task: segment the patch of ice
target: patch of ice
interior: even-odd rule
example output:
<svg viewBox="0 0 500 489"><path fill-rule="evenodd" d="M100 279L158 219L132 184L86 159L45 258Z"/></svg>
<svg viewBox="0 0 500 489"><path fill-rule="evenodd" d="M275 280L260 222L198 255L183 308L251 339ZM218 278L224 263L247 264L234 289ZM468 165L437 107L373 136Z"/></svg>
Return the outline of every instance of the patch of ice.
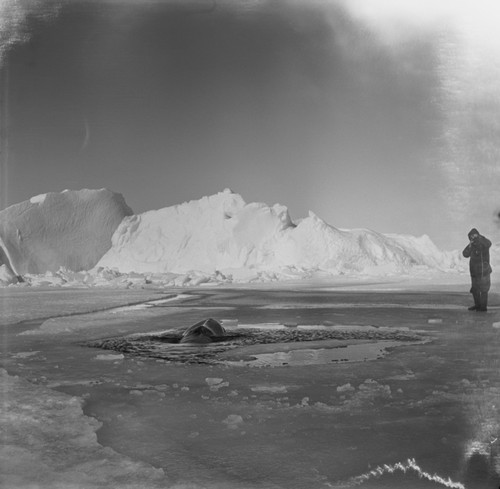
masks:
<svg viewBox="0 0 500 489"><path fill-rule="evenodd" d="M48 335L75 333L80 334L86 334L91 330L103 327L118 326L124 323L124 317L113 313L117 308L112 309L106 309L99 311L88 311L82 310L83 314L55 317L49 319L45 321L37 328L32 329L21 332L17 335L24 336ZM152 307L144 309L129 309L125 305L125 309L127 316L127 320L137 318L165 316L179 311L178 307L165 308L157 307L159 308ZM138 298L133 293L130 297ZM158 334L157 331L149 334ZM53 314L57 313L54 310Z"/></svg>
<svg viewBox="0 0 500 489"><path fill-rule="evenodd" d="M130 305L126 306L121 306L107 311L113 314L117 314L127 312L138 311L151 308L160 305L188 298L192 298L194 296L187 294L178 294L178 295L156 300L151 300L137 304Z"/></svg>
<svg viewBox="0 0 500 489"><path fill-rule="evenodd" d="M297 325L297 329L302 330L331 330L331 327L323 325Z"/></svg>
<svg viewBox="0 0 500 489"><path fill-rule="evenodd" d="M345 303L335 302L313 303L298 303L296 302L292 304L284 303L266 304L268 305L259 306L258 309L273 309L271 310L280 309L286 310L291 309L343 309L347 308L354 309L379 309L383 308L398 309L427 309L454 310L463 309L464 306L452 304L408 304L386 303Z"/></svg>
<svg viewBox="0 0 500 489"><path fill-rule="evenodd" d="M210 387L210 391L215 392L216 392L225 387L227 387L229 386L229 382L226 381L215 385L211 385Z"/></svg>
<svg viewBox="0 0 500 489"><path fill-rule="evenodd" d="M2 442L0 446L1 473L2 487L51 489L56 488L80 488L95 489L99 487L108 487L158 489L172 486L163 469L157 469L145 463L133 460L99 444L97 440L96 432L100 427L100 422L83 414L81 399L79 399L47 388L7 374L6 370L0 369L0 378L4 403L0 413L0 424L2 431Z"/></svg>
<svg viewBox="0 0 500 489"><path fill-rule="evenodd" d="M20 359L28 358L37 354L41 352L39 351L29 351L27 352L20 352L13 355L13 358Z"/></svg>
<svg viewBox="0 0 500 489"><path fill-rule="evenodd" d="M221 422L225 424L226 424L228 429L238 429L240 425L244 422L243 418L239 415L235 414L233 414L226 416L228 417Z"/></svg>
<svg viewBox="0 0 500 489"><path fill-rule="evenodd" d="M222 383L224 379L222 378L211 378L207 377L205 380L205 381L209 386L213 386Z"/></svg>
<svg viewBox="0 0 500 489"><path fill-rule="evenodd" d="M238 328L245 329L284 329L285 327L283 324L279 323L250 323L246 324L238 324Z"/></svg>
<svg viewBox="0 0 500 489"><path fill-rule="evenodd" d="M185 299L193 296L186 294L179 294L174 296L156 300L152 300L138 304L128 306L124 306L117 308L109 310L112 314L142 310L147 309L167 303Z"/></svg>
<svg viewBox="0 0 500 489"><path fill-rule="evenodd" d="M416 377L415 373L411 371L407 371L406 373L398 375L395 375L387 378L387 380L404 381L412 380L416 379Z"/></svg>
<svg viewBox="0 0 500 489"><path fill-rule="evenodd" d="M111 361L122 360L125 358L123 354L98 354L95 358L96 360L105 361Z"/></svg>
<svg viewBox="0 0 500 489"><path fill-rule="evenodd" d="M108 312L112 314L120 314L125 312L138 311L150 308L151 307L153 307L147 303L143 303L139 304L131 305L127 306L123 306L109 310Z"/></svg>
<svg viewBox="0 0 500 489"><path fill-rule="evenodd" d="M222 378L206 378L205 381L209 386L211 391L217 392L219 389L230 386L228 381L224 382Z"/></svg>
<svg viewBox="0 0 500 489"><path fill-rule="evenodd" d="M339 386L336 388L337 392L347 392L354 391L355 389L350 383L346 383L346 384Z"/></svg>
<svg viewBox="0 0 500 489"><path fill-rule="evenodd" d="M264 393L287 393L288 391L287 386L283 385L259 385L251 387L251 391L253 392Z"/></svg>
<svg viewBox="0 0 500 489"><path fill-rule="evenodd" d="M224 328L238 327L238 319L221 319L220 322Z"/></svg>
<svg viewBox="0 0 500 489"><path fill-rule="evenodd" d="M176 295L171 297L167 297L167 298L149 301L148 304L154 305L158 305L178 300L181 300L194 297L192 296L194 295L186 294L178 294Z"/></svg>

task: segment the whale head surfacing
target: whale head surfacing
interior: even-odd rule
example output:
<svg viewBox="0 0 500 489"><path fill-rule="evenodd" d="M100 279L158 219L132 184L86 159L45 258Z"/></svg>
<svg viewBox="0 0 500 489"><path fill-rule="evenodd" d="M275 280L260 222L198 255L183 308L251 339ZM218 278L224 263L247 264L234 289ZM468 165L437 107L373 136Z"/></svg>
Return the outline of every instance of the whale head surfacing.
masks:
<svg viewBox="0 0 500 489"><path fill-rule="evenodd" d="M211 318L201 321L190 327L183 333L180 343L189 343L204 344L213 342L215 338L219 338L224 336L226 332L225 330L219 322Z"/></svg>

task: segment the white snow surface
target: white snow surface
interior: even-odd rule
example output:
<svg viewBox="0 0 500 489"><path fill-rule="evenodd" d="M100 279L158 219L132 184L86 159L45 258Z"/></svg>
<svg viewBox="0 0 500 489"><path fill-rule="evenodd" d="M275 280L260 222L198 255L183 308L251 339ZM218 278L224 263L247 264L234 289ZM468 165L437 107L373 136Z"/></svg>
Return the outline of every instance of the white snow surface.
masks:
<svg viewBox="0 0 500 489"><path fill-rule="evenodd" d="M76 271L91 269L110 247L112 234L125 216L132 214L121 195L105 189L97 190L84 189L77 191L69 191L58 193L49 193L37 196L27 201L9 207L0 212L0 265L4 264L18 275L29 273L39 274L49 271L53 272L63 267Z"/></svg>
<svg viewBox="0 0 500 489"><path fill-rule="evenodd" d="M261 203L245 203L241 196L227 189L220 193L178 205L125 218L113 235L111 249L102 257L97 266L117 270L122 273L170 273L183 274L194 271L211 274L218 273L241 280L260 273L272 277L288 273L306 276L311 273L321 271L334 275L345 274L365 274L372 275L406 273L423 268L444 271L463 270L464 262L457 252L444 252L438 249L427 236L419 237L381 234L367 229L341 230L328 224L313 213L296 224L292 222L286 207L278 204L271 206Z"/></svg>
<svg viewBox="0 0 500 489"><path fill-rule="evenodd" d="M41 195L34 196L30 198L30 202L34 204L36 203L40 203L40 204L44 202L47 195L48 194L39 194Z"/></svg>
<svg viewBox="0 0 500 489"><path fill-rule="evenodd" d="M228 189L213 195L165 208L134 215L121 195L105 190L84 190L39 195L23 203L12 206L0 212L0 274L0 285L16 284L21 274L30 285L122 286L127 287L146 284L182 286L206 284L264 282L280 280L338 277L425 276L430 273L467 274L467 262L458 251L440 251L428 236L385 234L366 229L339 229L327 223L312 212L305 218L293 222L286 207L280 204L246 203L241 196ZM500 251L500 244L493 249Z"/></svg>

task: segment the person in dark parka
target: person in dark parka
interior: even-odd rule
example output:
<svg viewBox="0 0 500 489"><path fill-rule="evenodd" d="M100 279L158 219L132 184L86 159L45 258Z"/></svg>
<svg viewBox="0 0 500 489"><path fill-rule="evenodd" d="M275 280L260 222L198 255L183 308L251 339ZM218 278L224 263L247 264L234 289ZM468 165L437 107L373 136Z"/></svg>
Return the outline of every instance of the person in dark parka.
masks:
<svg viewBox="0 0 500 489"><path fill-rule="evenodd" d="M470 258L469 265L471 280L471 287L470 291L474 299L474 305L468 308L472 311L487 311L488 292L490 288L490 275L492 271L490 264L489 250L492 242L480 234L477 229L473 228L468 234L469 239L469 243L463 251L463 257Z"/></svg>

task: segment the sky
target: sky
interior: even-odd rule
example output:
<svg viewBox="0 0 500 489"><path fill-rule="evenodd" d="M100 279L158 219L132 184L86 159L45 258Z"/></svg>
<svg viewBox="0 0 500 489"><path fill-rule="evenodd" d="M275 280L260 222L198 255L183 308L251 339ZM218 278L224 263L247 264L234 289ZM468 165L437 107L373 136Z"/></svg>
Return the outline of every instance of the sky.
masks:
<svg viewBox="0 0 500 489"><path fill-rule="evenodd" d="M500 36L493 20L500 11L493 0L180 0L28 0L21 5L14 0L0 0L1 149L0 209L49 191L105 187L122 194L135 213L166 207L231 188L248 202L280 203L288 207L293 220L308 216L309 209L333 226L343 228L367 228L386 233L428 235L443 249L463 248L467 243L467 232L474 226L493 241L500 241L500 228L495 220L500 208Z"/></svg>

